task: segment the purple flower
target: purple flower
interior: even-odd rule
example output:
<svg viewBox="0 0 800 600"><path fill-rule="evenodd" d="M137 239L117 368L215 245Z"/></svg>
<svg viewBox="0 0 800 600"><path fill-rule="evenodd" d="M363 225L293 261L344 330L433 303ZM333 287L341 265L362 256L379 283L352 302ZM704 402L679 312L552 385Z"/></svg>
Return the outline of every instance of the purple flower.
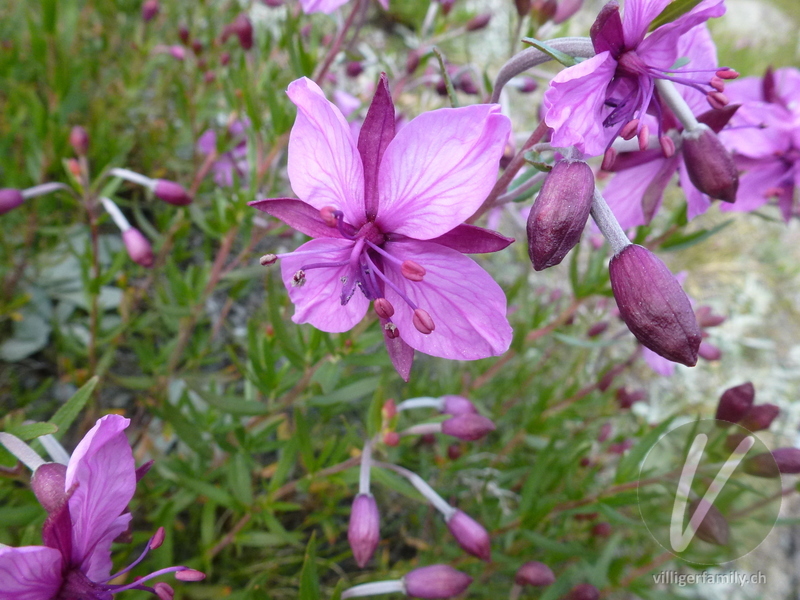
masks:
<svg viewBox="0 0 800 600"><path fill-rule="evenodd" d="M340 7L345 4L348 0L299 0L304 13L309 14L320 12L326 14L330 14ZM389 0L378 0L384 10L388 10Z"/></svg>
<svg viewBox="0 0 800 600"><path fill-rule="evenodd" d="M734 158L738 167L747 172L741 176L737 202L733 205L720 207L726 211L746 212L758 209L772 198L776 198L779 207L786 221L796 212L794 205L794 190L800 186L800 91L800 71L792 66L774 71L768 70L763 79L749 77L736 82L727 89L728 96L734 101L743 104L731 122L731 128L722 131L722 141L735 152Z"/></svg>
<svg viewBox="0 0 800 600"><path fill-rule="evenodd" d="M130 421L117 415L109 415L100 419L76 447L63 474L60 497L52 491L58 489L53 480L59 478L59 470L47 468L39 491L50 514L43 527L44 546L0 547L0 600L110 600L115 593L131 589L148 591L162 598L169 597L170 587L162 582L152 587L143 584L146 580L174 571L179 579L195 580L203 574L181 566L160 570L126 585L111 585L110 581L138 564L139 560L117 574L111 575L111 543L126 530L132 518L127 508L135 490L136 472L133 455L124 432ZM158 530L141 557L163 541L163 530Z"/></svg>
<svg viewBox="0 0 800 600"><path fill-rule="evenodd" d="M251 205L280 219L301 232L316 238L290 253L264 256L262 262L269 265L281 257L282 276L296 309L292 320L297 323L309 323L326 332L347 332L365 316L371 300L383 326L385 340L394 366L407 379L415 349L434 356L467 361L502 354L510 345L512 330L506 318L506 300L503 291L481 267L461 253L498 252L513 241L489 230L462 224L479 206L494 184L498 163L511 127L496 105L478 105L455 109L441 109L418 116L395 135L395 114L386 79L383 75L357 140L352 137L346 120L315 83L305 77L290 84L288 94L299 110L289 141L288 172L292 188L301 200L282 198L256 201Z"/></svg>
<svg viewBox="0 0 800 600"><path fill-rule="evenodd" d="M211 168L215 183L222 187L233 187L234 181L234 175L245 186L249 180L249 163L247 157L247 140L244 132L249 126L249 121L245 120L241 121L237 120L230 124L228 130L235 144L231 150L224 152L215 160ZM217 147L217 136L214 130L208 129L198 139L196 147L199 152L207 156L216 151Z"/></svg>
<svg viewBox="0 0 800 600"><path fill-rule="evenodd" d="M678 43L682 35L708 19L724 14L723 0L704 0L687 13L658 28L645 38L650 25L671 0L627 0L623 19L619 15L619 5L612 1L602 9L590 32L596 55L562 71L554 78L544 97L547 125L554 129L552 144L559 147L575 146L586 155L601 155L628 123L638 119L633 125L642 137L648 138L642 119L652 104L657 114L661 111L661 102L655 87L655 79L665 79L713 94L718 90L710 85L711 76L717 69L712 69L706 78L691 65L687 68L672 68L679 56Z"/></svg>

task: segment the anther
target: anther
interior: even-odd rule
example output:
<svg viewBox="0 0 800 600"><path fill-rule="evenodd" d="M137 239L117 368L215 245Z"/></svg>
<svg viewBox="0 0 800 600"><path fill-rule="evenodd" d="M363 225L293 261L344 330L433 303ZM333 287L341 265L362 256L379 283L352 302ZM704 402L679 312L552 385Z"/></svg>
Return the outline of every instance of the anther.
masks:
<svg viewBox="0 0 800 600"><path fill-rule="evenodd" d="M721 109L727 105L729 101L727 97L724 93L718 92L711 92L707 94L707 100L711 107L717 109Z"/></svg>
<svg viewBox="0 0 800 600"><path fill-rule="evenodd" d="M724 80L716 76L711 78L709 83L712 88L719 92L723 92L725 87Z"/></svg>
<svg viewBox="0 0 800 600"><path fill-rule="evenodd" d="M671 158L675 153L675 145L673 140L668 136L664 135L659 138L659 142L662 152L662 153L665 158Z"/></svg>
<svg viewBox="0 0 800 600"><path fill-rule="evenodd" d="M413 313L412 322L415 328L421 333L427 335L434 331L435 325L430 315L425 310L417 308Z"/></svg>
<svg viewBox="0 0 800 600"><path fill-rule="evenodd" d="M305 273L303 270L299 270L292 276L292 283L293 287L299 287L303 286L306 282Z"/></svg>
<svg viewBox="0 0 800 600"><path fill-rule="evenodd" d="M617 157L617 151L612 148L609 148L605 151L601 165L601 169L606 171L610 171L612 169Z"/></svg>
<svg viewBox="0 0 800 600"><path fill-rule="evenodd" d="M643 125L638 133L638 137L639 147L640 151L644 151L648 148L649 140L649 128L647 125Z"/></svg>
<svg viewBox="0 0 800 600"><path fill-rule="evenodd" d="M626 124L621 130L619 135L625 140L629 140L636 136L639 124L639 119L633 119Z"/></svg>
<svg viewBox="0 0 800 600"><path fill-rule="evenodd" d="M739 73L732 69L728 68L724 68L716 71L716 76L722 79L727 80L731 80L735 79L739 77Z"/></svg>
<svg viewBox="0 0 800 600"><path fill-rule="evenodd" d="M320 215L321 217L328 227L335 228L337 225L337 219L334 213L335 213L336 209L330 206L327 206L320 209Z"/></svg>
<svg viewBox="0 0 800 600"><path fill-rule="evenodd" d="M277 255L273 254L266 254L261 257L259 261L262 266L266 266L274 264L278 259Z"/></svg>
<svg viewBox="0 0 800 600"><path fill-rule="evenodd" d="M204 580L206 576L203 572L193 569L186 568L188 569L176 572L175 578L181 581L190 581L188 582L199 581Z"/></svg>
<svg viewBox="0 0 800 600"><path fill-rule="evenodd" d="M390 322L383 325L387 335L390 339L395 339L399 337L399 331L396 325Z"/></svg>
<svg viewBox="0 0 800 600"><path fill-rule="evenodd" d="M159 527L156 532L153 536L149 544L149 549L154 550L161 546L164 541L165 537L165 531L163 527Z"/></svg>
<svg viewBox="0 0 800 600"><path fill-rule="evenodd" d="M394 314L394 309L392 305L386 298L381 297L374 300L374 308L379 317L386 319L390 319Z"/></svg>
<svg viewBox="0 0 800 600"><path fill-rule="evenodd" d="M417 282L422 281L426 273L426 269L414 261L404 260L401 266L401 274L409 280Z"/></svg>
<svg viewBox="0 0 800 600"><path fill-rule="evenodd" d="M163 582L159 582L154 585L154 590L157 597L161 600L173 600L174 596L174 589L168 584Z"/></svg>

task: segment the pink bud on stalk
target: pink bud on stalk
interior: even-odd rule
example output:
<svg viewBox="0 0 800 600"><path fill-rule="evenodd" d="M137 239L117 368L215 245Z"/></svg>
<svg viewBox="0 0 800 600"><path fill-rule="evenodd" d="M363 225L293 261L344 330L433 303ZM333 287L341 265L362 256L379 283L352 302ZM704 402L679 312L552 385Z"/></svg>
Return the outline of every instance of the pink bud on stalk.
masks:
<svg viewBox="0 0 800 600"><path fill-rule="evenodd" d="M142 19L146 22L150 21L157 16L160 10L160 6L158 0L146 0L142 5L141 11Z"/></svg>
<svg viewBox="0 0 800 600"><path fill-rule="evenodd" d="M694 129L682 132L682 149L687 172L692 183L697 189L713 198L731 203L735 202L738 185L738 171L729 152L724 147L715 133L708 126L701 124Z"/></svg>
<svg viewBox="0 0 800 600"><path fill-rule="evenodd" d="M362 63L359 61L351 61L347 63L345 70L348 77L354 78L363 73L364 69Z"/></svg>
<svg viewBox="0 0 800 600"><path fill-rule="evenodd" d="M698 526L696 531L697 537L706 542L714 545L721 546L727 545L730 532L728 522L717 508L703 499L698 499L693 501L689 505L689 514L694 515L697 510L701 507L707 511L703 519Z"/></svg>
<svg viewBox="0 0 800 600"><path fill-rule="evenodd" d="M800 449L794 448L780 448L772 452L761 453L745 460L743 466L745 472L752 475L765 478L776 478L783 474L795 474L800 473Z"/></svg>
<svg viewBox="0 0 800 600"><path fill-rule="evenodd" d="M160 179L155 181L152 188L155 196L164 201L174 205L181 206L187 205L192 202L192 198L184 188L180 184L166 180Z"/></svg>
<svg viewBox="0 0 800 600"><path fill-rule="evenodd" d="M226 40L232 35L236 35L239 41L241 47L245 50L251 49L253 45L253 28L248 16L242 13L236 17L236 19L224 29L222 36L222 42Z"/></svg>
<svg viewBox="0 0 800 600"><path fill-rule="evenodd" d="M743 418L739 424L746 429L753 432L768 429L775 418L776 418L780 411L779 407L773 404L767 403L759 405L753 406Z"/></svg>
<svg viewBox="0 0 800 600"><path fill-rule="evenodd" d="M721 359L722 355L722 351L716 346L710 343L703 341L700 345L698 351L698 355L705 360L710 361L716 361Z"/></svg>
<svg viewBox="0 0 800 600"><path fill-rule="evenodd" d="M7 213L21 205L25 199L21 191L13 188L4 188L0 190L0 215Z"/></svg>
<svg viewBox="0 0 800 600"><path fill-rule="evenodd" d="M495 425L489 418L476 414L469 413L467 414L459 414L448 419L441 424L442 433L467 441L477 441L496 429Z"/></svg>
<svg viewBox="0 0 800 600"><path fill-rule="evenodd" d="M148 268L152 266L154 262L154 257L151 245L145 236L137 228L132 227L122 232L122 238L127 251L131 259L135 262L143 266Z"/></svg>
<svg viewBox="0 0 800 600"><path fill-rule="evenodd" d="M86 129L81 126L76 126L70 131L69 142L72 147L79 156L84 156L88 153L89 143L89 137Z"/></svg>
<svg viewBox="0 0 800 600"><path fill-rule="evenodd" d="M446 395L441 397L442 405L440 412L452 415L473 414L479 413L472 402L466 398L456 395Z"/></svg>
<svg viewBox="0 0 800 600"><path fill-rule="evenodd" d="M595 189L594 175L588 164L582 161L571 161L563 160L556 163L545 179L527 220L527 230L529 254L534 269L538 271L559 264L570 250L578 243L589 216Z"/></svg>
<svg viewBox="0 0 800 600"><path fill-rule="evenodd" d="M461 510L456 510L453 514L447 521L447 526L450 531L463 550L470 554L488 562L490 558L491 551L489 534L483 526Z"/></svg>
<svg viewBox="0 0 800 600"><path fill-rule="evenodd" d="M487 27L491 19L491 13L482 13L474 17L466 23L466 31L476 31Z"/></svg>
<svg viewBox="0 0 800 600"><path fill-rule="evenodd" d="M565 598L568 600L597 600L601 597L599 591L595 586L585 583L574 586L569 592Z"/></svg>
<svg viewBox="0 0 800 600"><path fill-rule="evenodd" d="M527 585L535 587L542 587L550 585L555 582L556 578L552 570L546 564L536 561L529 561L519 568L515 576L515 584L522 586Z"/></svg>
<svg viewBox="0 0 800 600"><path fill-rule="evenodd" d="M679 283L666 266L651 252L642 246L629 244L612 258L609 267L612 290L622 318L635 337L646 347L669 360L691 366L696 365L701 333L689 300Z"/></svg>
<svg viewBox="0 0 800 600"><path fill-rule="evenodd" d="M755 393L754 386L750 381L728 389L724 391L719 400L715 418L720 421L719 426L727 426L724 422L735 423L739 422L750 410L753 404Z"/></svg>
<svg viewBox="0 0 800 600"><path fill-rule="evenodd" d="M471 577L447 565L440 564L420 568L410 571L403 579L407 596L430 600L451 598L464 592L472 582Z"/></svg>
<svg viewBox="0 0 800 600"><path fill-rule="evenodd" d="M380 541L379 525L380 519L377 503L371 494L358 494L353 502L348 530L348 539L356 562L360 568L364 568L371 558Z"/></svg>

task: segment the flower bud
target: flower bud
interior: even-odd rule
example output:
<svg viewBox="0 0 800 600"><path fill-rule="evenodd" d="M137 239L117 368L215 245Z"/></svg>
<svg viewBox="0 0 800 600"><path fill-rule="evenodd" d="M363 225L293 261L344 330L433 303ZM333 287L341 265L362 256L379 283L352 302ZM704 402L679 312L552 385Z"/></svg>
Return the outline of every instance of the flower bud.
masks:
<svg viewBox="0 0 800 600"><path fill-rule="evenodd" d="M462 450L460 444L452 444L448 446L447 451L448 458L451 460L457 460L462 454Z"/></svg>
<svg viewBox="0 0 800 600"><path fill-rule="evenodd" d="M772 452L772 456L781 474L796 474L800 473L800 449L792 447L788 447L786 448L779 448Z"/></svg>
<svg viewBox="0 0 800 600"><path fill-rule="evenodd" d="M452 436L465 441L475 441L480 439L496 429L495 424L489 419L481 415L475 414L461 414L450 418L442 423L442 433Z"/></svg>
<svg viewBox="0 0 800 600"><path fill-rule="evenodd" d="M609 328L609 323L606 321L601 321L592 325L587 331L586 336L590 338L593 338L598 336L605 332Z"/></svg>
<svg viewBox="0 0 800 600"><path fill-rule="evenodd" d="M741 426L753 432L768 429L775 418L776 418L780 411L779 407L773 404L766 403L759 405L753 406L740 422Z"/></svg>
<svg viewBox="0 0 800 600"><path fill-rule="evenodd" d="M708 511L697 528L696 533L697 537L706 542L714 545L723 546L727 545L729 537L729 526L726 520L717 508L703 499L696 499L689 504L689 514L693 516L700 506L708 509Z"/></svg>
<svg viewBox="0 0 800 600"><path fill-rule="evenodd" d="M698 355L705 360L710 361L716 361L721 359L722 353L720 349L716 346L707 342L703 341L700 345L698 351Z"/></svg>
<svg viewBox="0 0 800 600"><path fill-rule="evenodd" d="M363 73L364 69L362 63L359 61L349 61L346 66L346 73L348 77L354 78Z"/></svg>
<svg viewBox="0 0 800 600"><path fill-rule="evenodd" d="M485 28L489 23L491 19L491 13L482 13L472 18L471 20L467 22L466 27L466 31L476 31Z"/></svg>
<svg viewBox="0 0 800 600"><path fill-rule="evenodd" d="M636 402L644 400L646 396L646 392L643 390L628 391L627 388L619 388L616 392L616 399L621 409L628 409Z"/></svg>
<svg viewBox="0 0 800 600"><path fill-rule="evenodd" d="M703 328L708 328L721 325L726 319L726 317L716 314L710 306L702 305L696 311L696 316L699 325Z"/></svg>
<svg viewBox="0 0 800 600"><path fill-rule="evenodd" d="M537 587L542 587L550 585L555 582L555 576L552 570L546 564L536 561L529 561L522 565L518 570L515 576L515 583L522 586L527 585Z"/></svg>
<svg viewBox="0 0 800 600"><path fill-rule="evenodd" d="M750 410L753 404L755 392L754 385L750 382L726 389L720 397L715 417L719 421L725 421L731 423L738 423ZM725 426L725 423L717 423L721 426Z"/></svg>
<svg viewBox="0 0 800 600"><path fill-rule="evenodd" d="M565 598L568 600L598 600L600 597L599 590L593 585L584 583L574 586L569 592Z"/></svg>
<svg viewBox="0 0 800 600"><path fill-rule="evenodd" d="M441 398L443 401L441 412L447 414L453 415L470 414L479 414L473 403L466 398L456 395L446 395Z"/></svg>
<svg viewBox="0 0 800 600"><path fill-rule="evenodd" d="M605 442L610 436L612 432L612 424L609 422L605 422L601 427L597 437L597 441L601 443Z"/></svg>
<svg viewBox="0 0 800 600"><path fill-rule="evenodd" d="M67 467L59 463L45 463L36 469L31 480L31 487L38 501L47 512L51 513L57 509L64 501L68 497L65 490L66 472Z"/></svg>
<svg viewBox="0 0 800 600"><path fill-rule="evenodd" d="M469 73L463 73L458 79L455 85L456 89L459 89L465 93L469 95L476 95L480 94L480 90L472 77Z"/></svg>
<svg viewBox="0 0 800 600"><path fill-rule="evenodd" d="M539 271L560 263L566 255L579 241L589 215L595 188L594 175L588 164L582 161L572 161L562 160L557 163L546 177L528 218L527 229L529 255L535 270Z"/></svg>
<svg viewBox="0 0 800 600"><path fill-rule="evenodd" d="M131 227L122 233L123 242L130 257L133 261L145 267L151 267L154 261L154 257L150 243L144 235L137 229Z"/></svg>
<svg viewBox="0 0 800 600"><path fill-rule="evenodd" d="M356 562L360 568L364 568L374 553L380 541L379 527L380 523L379 511L374 497L368 494L358 494L353 502L348 530L348 539Z"/></svg>
<svg viewBox="0 0 800 600"><path fill-rule="evenodd" d="M231 26L233 32L239 40L240 46L245 50L251 49L253 45L253 28L250 19L244 14L239 14Z"/></svg>
<svg viewBox="0 0 800 600"><path fill-rule="evenodd" d="M470 554L488 562L490 558L491 551L489 534L483 526L461 510L457 510L447 522L447 526L450 531L463 550Z"/></svg>
<svg viewBox="0 0 800 600"><path fill-rule="evenodd" d="M158 0L146 0L142 5L141 11L142 19L146 22L150 21L157 16L160 10L160 6Z"/></svg>
<svg viewBox="0 0 800 600"><path fill-rule="evenodd" d="M416 51L411 51L407 57L406 66L406 73L409 75L413 74L419 66L421 58L419 53Z"/></svg>
<svg viewBox="0 0 800 600"><path fill-rule="evenodd" d="M531 93L538 89L538 84L537 80L531 77L521 77L520 82L517 86L517 89L522 93Z"/></svg>
<svg viewBox="0 0 800 600"><path fill-rule="evenodd" d="M4 188L0 190L0 215L4 214L21 205L25 199L20 190L12 188Z"/></svg>
<svg viewBox="0 0 800 600"><path fill-rule="evenodd" d="M86 129L80 126L76 126L70 131L69 142L72 147L79 156L84 156L88 153L89 143L89 137Z"/></svg>
<svg viewBox="0 0 800 600"><path fill-rule="evenodd" d="M158 198L173 205L182 206L190 204L193 200L186 190L179 184L171 181L159 179L155 181L153 192Z"/></svg>
<svg viewBox="0 0 800 600"><path fill-rule="evenodd" d="M691 366L696 364L698 351L701 340L701 333L689 300L679 283L663 262L647 249L638 245L630 244L612 258L609 267L612 290L622 318L635 337L647 348L669 360Z"/></svg>
<svg viewBox="0 0 800 600"><path fill-rule="evenodd" d="M187 26L181 23L178 28L178 36L180 40L183 44L188 45L190 38L190 32Z"/></svg>
<svg viewBox="0 0 800 600"><path fill-rule="evenodd" d="M591 530L592 536L597 537L605 538L610 536L612 532L612 526L607 522L601 522L594 525Z"/></svg>
<svg viewBox="0 0 800 600"><path fill-rule="evenodd" d="M743 468L746 473L759 477L768 478L778 478L781 472L773 453L769 452L765 452L746 459L743 463Z"/></svg>
<svg viewBox="0 0 800 600"><path fill-rule="evenodd" d="M411 570L403 579L407 595L411 597L430 600L451 598L464 592L472 582L472 578L448 565L438 564Z"/></svg>
<svg viewBox="0 0 800 600"><path fill-rule="evenodd" d="M738 187L738 171L730 154L724 147L714 132L707 126L701 124L697 129L682 132L684 162L691 182L697 189L713 198L732 203L736 201L736 194Z"/></svg>
<svg viewBox="0 0 800 600"><path fill-rule="evenodd" d="M519 17L524 17L531 12L531 0L514 0L515 6L517 10Z"/></svg>

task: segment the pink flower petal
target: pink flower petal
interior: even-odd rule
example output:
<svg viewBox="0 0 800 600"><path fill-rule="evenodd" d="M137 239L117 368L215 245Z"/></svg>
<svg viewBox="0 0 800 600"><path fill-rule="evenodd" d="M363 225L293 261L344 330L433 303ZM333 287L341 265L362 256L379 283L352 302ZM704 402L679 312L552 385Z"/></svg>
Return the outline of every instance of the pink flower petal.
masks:
<svg viewBox="0 0 800 600"><path fill-rule="evenodd" d="M347 2L349 0L299 0L304 13L309 14L320 12L326 14L331 14L338 8Z"/></svg>
<svg viewBox="0 0 800 600"><path fill-rule="evenodd" d="M500 111L499 105L476 105L462 108L434 110L418 116L399 131L386 149L379 171L379 191L380 203L377 222L384 231L390 231L423 240L434 238L449 231L471 216L484 200L495 183L501 157L510 131L510 122Z"/></svg>
<svg viewBox="0 0 800 600"><path fill-rule="evenodd" d="M573 145L587 155L596 156L603 154L616 132L616 128L605 128L602 123L604 117L603 113L607 87L613 77L617 63L608 52L603 52L576 65L563 70L556 75L544 96L544 105L546 110L545 121L554 131L551 143L557 147L567 147Z"/></svg>
<svg viewBox="0 0 800 600"><path fill-rule="evenodd" d="M111 565L110 546L114 538L125 530L128 521L122 523L120 519L135 491L135 463L129 443L124 433L130 421L118 415L107 415L99 420L80 442L74 451L67 467L65 489L69 490L73 485L78 484L68 503L73 524L71 563L81 565L81 569L91 580L96 581L108 576Z"/></svg>
<svg viewBox="0 0 800 600"><path fill-rule="evenodd" d="M348 124L338 109L326 99L318 85L305 77L290 83L287 93L298 109L296 121L291 131L288 149L288 174L293 191L303 201L318 209L329 206L342 210L346 221L357 227L365 222L364 201L364 179L362 163Z"/></svg>
<svg viewBox="0 0 800 600"><path fill-rule="evenodd" d="M622 227L626 229L645 224L647 220L643 211L643 199L648 188L667 163L667 159L660 158L617 172L603 190L603 196ZM655 203L660 205L660 197ZM663 196L663 187L660 192Z"/></svg>
<svg viewBox="0 0 800 600"><path fill-rule="evenodd" d="M672 0L626 0L624 5L623 18L623 28L626 46L629 48L635 48L643 39L653 19L658 16Z"/></svg>
<svg viewBox="0 0 800 600"><path fill-rule="evenodd" d="M283 279L291 300L295 306L295 312L292 319L295 323L309 323L320 330L333 333L346 331L350 329L364 317L369 306L369 302L360 290L356 289L347 305L341 306L342 277L351 277L350 265L307 270L304 284L300 286L293 285L293 276L304 266L321 263L332 263L348 260L354 245L353 241L326 238L312 240L298 247L297 252L314 252L310 255L292 256L281 259L281 270Z"/></svg>
<svg viewBox="0 0 800 600"><path fill-rule="evenodd" d="M716 47L706 25L702 24L690 30L679 39L677 51L678 57L686 57L690 59L684 68L692 70L708 69L709 73L689 74L689 78L701 81L710 79L712 72L719 64L717 58ZM678 85L677 89L696 116L710 109L705 93L685 85Z"/></svg>
<svg viewBox="0 0 800 600"><path fill-rule="evenodd" d="M642 355L645 361L653 371L660 375L668 377L674 375L676 363L662 357L646 347L642 346Z"/></svg>
<svg viewBox="0 0 800 600"><path fill-rule="evenodd" d="M751 169L740 177L736 200L733 204L727 203L720 203L720 210L724 212L748 212L758 209L769 201L768 191L779 186L786 179L787 169L781 160L776 158L772 160L766 160L759 166Z"/></svg>
<svg viewBox="0 0 800 600"><path fill-rule="evenodd" d="M454 250L429 242L388 242L384 248L397 259L414 261L427 270L422 282L409 281L402 276L398 267L388 261L384 262L386 275L417 305L429 313L435 324L435 330L427 335L418 332L412 321L413 311L390 287L386 287L386 296L396 310L392 320L397 326L403 340L413 348L427 354L449 359L472 360L500 355L508 349L512 338L512 330L506 317L506 299L503 291L487 272L471 259Z"/></svg>
<svg viewBox="0 0 800 600"><path fill-rule="evenodd" d="M380 320L383 331L385 345L391 361L394 367L403 380L409 382L410 372L413 365L414 351L401 337L390 337L385 326L389 322L384 319Z"/></svg>
<svg viewBox="0 0 800 600"><path fill-rule="evenodd" d="M487 253L501 251L514 242L514 238L508 238L492 230L466 224L462 224L448 232L428 241L446 246L462 253Z"/></svg>
<svg viewBox="0 0 800 600"><path fill-rule="evenodd" d="M678 167L680 184L686 198L687 204L687 218L690 220L701 214L705 213L711 205L711 199L696 188L690 180L684 161L681 160ZM725 205L731 206L726 202L719 202L720 206ZM737 191L737 198L739 193Z"/></svg>
<svg viewBox="0 0 800 600"><path fill-rule="evenodd" d="M343 238L337 227L331 227L321 218L320 211L300 200L285 198L271 198L250 202L249 205L279 219L297 231L314 238L326 237L333 238Z"/></svg>
<svg viewBox="0 0 800 600"><path fill-rule="evenodd" d="M29 546L20 548L0 547L0 600L53 600L61 587L62 579L61 573L62 559L61 555L57 550L42 546Z"/></svg>

